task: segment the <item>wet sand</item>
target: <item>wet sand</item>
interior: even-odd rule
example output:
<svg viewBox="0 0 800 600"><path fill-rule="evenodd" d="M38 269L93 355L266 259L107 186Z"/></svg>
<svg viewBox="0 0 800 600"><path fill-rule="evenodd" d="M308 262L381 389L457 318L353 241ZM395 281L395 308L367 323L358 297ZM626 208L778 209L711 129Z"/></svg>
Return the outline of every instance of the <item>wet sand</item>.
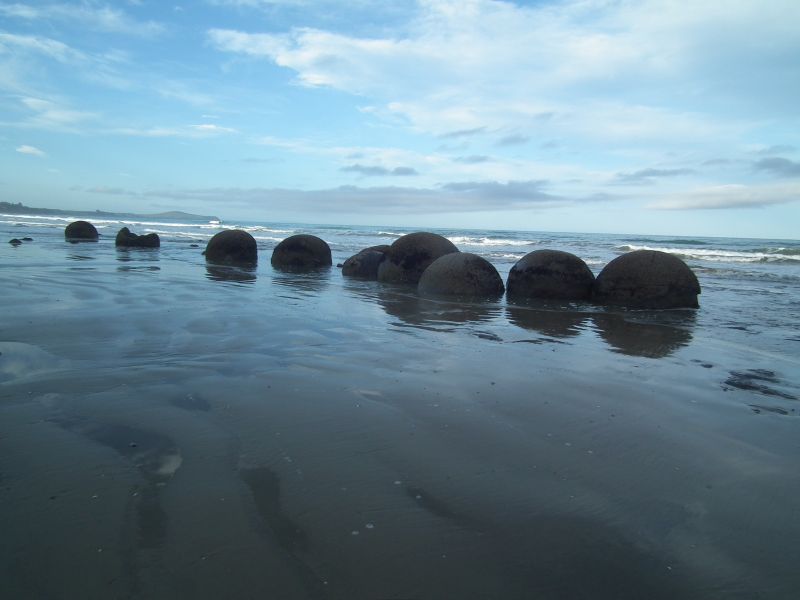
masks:
<svg viewBox="0 0 800 600"><path fill-rule="evenodd" d="M543 598L795 598L800 585L800 558L799 379L798 360L714 334L713 289L702 297L700 311L606 312L580 307L455 304L420 299L407 290L342 279L337 269L310 275L275 273L263 258L255 271L206 267L199 252L117 251L103 244L70 245L54 241L24 248L26 255L2 254L0 350L0 596L11 598Z"/></svg>

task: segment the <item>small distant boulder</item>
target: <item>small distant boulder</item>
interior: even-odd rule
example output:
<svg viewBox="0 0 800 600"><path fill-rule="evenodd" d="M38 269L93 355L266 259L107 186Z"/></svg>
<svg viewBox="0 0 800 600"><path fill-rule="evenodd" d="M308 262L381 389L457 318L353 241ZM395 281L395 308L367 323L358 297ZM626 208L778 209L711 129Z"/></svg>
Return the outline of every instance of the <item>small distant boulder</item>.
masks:
<svg viewBox="0 0 800 600"><path fill-rule="evenodd" d="M378 281L385 283L394 283L417 284L423 273L434 260L447 254L459 252L458 248L448 239L440 235L427 232L417 232L402 236L391 245L385 259L380 264L378 270Z"/></svg>
<svg viewBox="0 0 800 600"><path fill-rule="evenodd" d="M307 270L332 266L332 257L330 248L326 242L318 237L306 234L298 234L285 239L278 244L273 251L271 262L272 266L281 269L288 269Z"/></svg>
<svg viewBox="0 0 800 600"><path fill-rule="evenodd" d="M539 299L565 300L569 301L588 300L591 296L595 277L584 261L573 254L563 251L542 249L530 252L518 261L509 272L507 283L507 296L510 300Z"/></svg>
<svg viewBox="0 0 800 600"><path fill-rule="evenodd" d="M242 230L225 230L213 236L208 242L205 253L206 260L213 263L224 264L238 264L242 265L255 264L257 260L257 244L252 235Z"/></svg>
<svg viewBox="0 0 800 600"><path fill-rule="evenodd" d="M95 227L90 222L80 220L71 223L65 227L65 239L71 241L98 241L99 235Z"/></svg>
<svg viewBox="0 0 800 600"><path fill-rule="evenodd" d="M638 250L620 256L611 261L601 272L596 279L593 291L593 299L600 304L624 306L632 308L695 308L699 306L697 297L701 292L699 283L694 273L682 260L673 255L663 252L651 250Z"/></svg>
<svg viewBox="0 0 800 600"><path fill-rule="evenodd" d="M127 227L123 227L118 233L115 239L115 245L118 247L131 247L152 248L156 248L160 247L160 239L158 235L154 233L143 235L138 235L131 232Z"/></svg>
<svg viewBox="0 0 800 600"><path fill-rule="evenodd" d="M495 267L487 260L477 255L470 253L455 252L441 256L431 263L421 276L418 285L418 292L423 295L430 296L448 296L494 298L499 298L504 293L504 286L502 280Z"/></svg>
<svg viewBox="0 0 800 600"><path fill-rule="evenodd" d="M29 237L23 237L22 240L24 242L34 241L33 238Z"/></svg>
<svg viewBox="0 0 800 600"><path fill-rule="evenodd" d="M7 242L13 246L18 246L22 244L23 243L20 239L14 238L10 240Z"/></svg>
<svg viewBox="0 0 800 600"><path fill-rule="evenodd" d="M363 249L355 255L347 259L342 266L342 273L344 276L353 277L371 280L377 280L380 263L385 259L390 247L389 245L379 245Z"/></svg>

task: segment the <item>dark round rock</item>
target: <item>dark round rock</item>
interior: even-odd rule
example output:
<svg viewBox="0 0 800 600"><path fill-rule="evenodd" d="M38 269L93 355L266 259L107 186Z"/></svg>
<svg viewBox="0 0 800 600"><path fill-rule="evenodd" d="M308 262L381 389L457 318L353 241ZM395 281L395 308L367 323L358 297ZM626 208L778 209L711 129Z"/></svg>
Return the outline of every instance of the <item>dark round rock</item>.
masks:
<svg viewBox="0 0 800 600"><path fill-rule="evenodd" d="M225 230L213 236L208 242L205 253L206 260L213 263L224 264L253 264L257 262L257 247L255 239L248 232L240 230Z"/></svg>
<svg viewBox="0 0 800 600"><path fill-rule="evenodd" d="M20 239L14 238L10 240L9 241L8 243L14 246L17 246L22 244L23 243Z"/></svg>
<svg viewBox="0 0 800 600"><path fill-rule="evenodd" d="M509 272L507 283L507 294L509 299L518 300L531 298L561 300L588 300L591 296L595 277L584 261L571 253L555 250L537 250L527 254L516 263Z"/></svg>
<svg viewBox="0 0 800 600"><path fill-rule="evenodd" d="M99 236L95 227L90 222L80 220L71 223L65 227L65 239L70 240L97 240Z"/></svg>
<svg viewBox="0 0 800 600"><path fill-rule="evenodd" d="M326 242L318 237L307 234L297 234L283 240L274 248L271 260L272 266L276 268L306 270L332 266L332 257L330 248Z"/></svg>
<svg viewBox="0 0 800 600"><path fill-rule="evenodd" d="M378 270L378 281L386 283L396 283L417 284L423 273L433 261L447 254L459 252L458 248L449 240L440 235L427 232L417 232L402 236L391 245L385 259L380 264Z"/></svg>
<svg viewBox="0 0 800 600"><path fill-rule="evenodd" d="M127 227L123 227L118 233L115 239L115 245L118 247L132 247L155 248L160 247L160 239L158 235L154 233L143 235L138 235L131 232Z"/></svg>
<svg viewBox="0 0 800 600"><path fill-rule="evenodd" d="M698 308L698 296L701 292L700 286L694 273L682 260L668 253L651 250L638 250L620 256L611 261L601 272L596 279L593 292L593 299L601 304L624 306L634 308Z"/></svg>
<svg viewBox="0 0 800 600"><path fill-rule="evenodd" d="M355 255L347 259L342 266L342 274L345 276L361 278L371 280L376 280L378 275L378 269L381 262L385 259L390 247L389 245L379 245L363 249Z"/></svg>
<svg viewBox="0 0 800 600"><path fill-rule="evenodd" d="M504 289L502 280L495 267L487 260L477 255L470 253L457 252L443 255L431 263L421 276L418 285L418 292L423 295L430 296L451 296L496 298L502 296Z"/></svg>

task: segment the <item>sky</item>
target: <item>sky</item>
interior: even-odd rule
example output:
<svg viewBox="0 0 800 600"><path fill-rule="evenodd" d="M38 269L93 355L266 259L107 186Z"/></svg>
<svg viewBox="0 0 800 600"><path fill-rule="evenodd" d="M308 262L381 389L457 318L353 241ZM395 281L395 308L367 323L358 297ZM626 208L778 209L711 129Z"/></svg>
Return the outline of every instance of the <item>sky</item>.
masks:
<svg viewBox="0 0 800 600"><path fill-rule="evenodd" d="M197 0L190 2L145 0L0 2L0 200L50 208L148 212L179 210L237 220L304 223L783 238L800 238L800 3L796 0L528 0Z"/></svg>

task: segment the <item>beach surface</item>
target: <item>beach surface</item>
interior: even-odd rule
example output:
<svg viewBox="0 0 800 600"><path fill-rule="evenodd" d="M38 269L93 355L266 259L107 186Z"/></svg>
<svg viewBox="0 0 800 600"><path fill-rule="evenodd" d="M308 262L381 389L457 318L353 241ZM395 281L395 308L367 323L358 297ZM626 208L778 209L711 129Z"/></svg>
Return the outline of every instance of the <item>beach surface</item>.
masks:
<svg viewBox="0 0 800 600"><path fill-rule="evenodd" d="M159 250L116 250L108 231L98 243L68 244L59 229L44 225L18 248L4 243L19 231L6 224L0 266L0 597L13 598L627 599L792 599L800 589L800 418L800 335L791 314L800 284L793 273L771 287L742 284L737 291L700 270L701 308L695 311L608 311L589 306L514 306L503 300L492 303L455 303L419 299L411 289L345 279L336 267L307 275L272 270L268 256L276 240L259 240L259 265L253 271L205 265L202 237L166 235ZM334 265L347 257L353 248L334 246ZM497 266L505 279L511 260Z"/></svg>

